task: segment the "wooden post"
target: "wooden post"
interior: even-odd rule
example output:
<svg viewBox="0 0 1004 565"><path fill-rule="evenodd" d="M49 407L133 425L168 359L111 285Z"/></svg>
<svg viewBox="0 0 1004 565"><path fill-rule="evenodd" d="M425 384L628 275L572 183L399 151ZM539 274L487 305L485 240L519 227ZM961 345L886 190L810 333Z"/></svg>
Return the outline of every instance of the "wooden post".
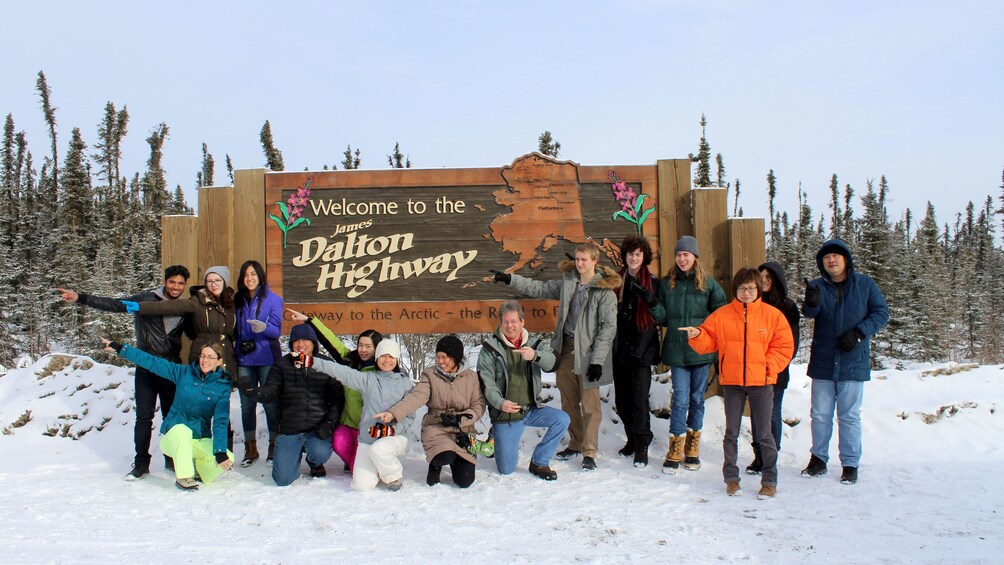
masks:
<svg viewBox="0 0 1004 565"><path fill-rule="evenodd" d="M727 220L727 188L703 188L693 190L694 210L694 235L698 241L701 263L725 289L730 289L733 272L728 272L731 266L730 255L729 230Z"/></svg>
<svg viewBox="0 0 1004 565"><path fill-rule="evenodd" d="M747 267L756 268L765 261L765 249L764 245L765 223L764 218L733 218L728 220L731 250L730 254L731 260L731 272L735 273L740 267Z"/></svg>
<svg viewBox="0 0 1004 565"><path fill-rule="evenodd" d="M230 187L200 187L198 191L198 251L199 263L196 271L190 266L196 284L201 284L206 268L217 265L227 265L232 275L228 285L236 289L236 272L234 262L233 226L234 222L234 189Z"/></svg>
<svg viewBox="0 0 1004 565"><path fill-rule="evenodd" d="M662 260L663 269L671 269L674 259L674 248L679 236L693 234L693 227L691 209L690 159L667 159L657 161L659 200L660 204L659 215L659 230L660 238L658 251ZM663 276L664 272L657 275Z"/></svg>
<svg viewBox="0 0 1004 565"><path fill-rule="evenodd" d="M194 273L198 267L198 241L194 235L197 231L198 218L194 216L182 215L162 216L161 264L162 270L172 265L184 265Z"/></svg>
<svg viewBox="0 0 1004 565"><path fill-rule="evenodd" d="M233 252L234 264L239 267L244 261L255 260L265 266L265 223L266 213L264 180L266 169L252 169L234 171L233 205ZM231 271L235 277L239 273ZM231 284L236 288L236 281Z"/></svg>

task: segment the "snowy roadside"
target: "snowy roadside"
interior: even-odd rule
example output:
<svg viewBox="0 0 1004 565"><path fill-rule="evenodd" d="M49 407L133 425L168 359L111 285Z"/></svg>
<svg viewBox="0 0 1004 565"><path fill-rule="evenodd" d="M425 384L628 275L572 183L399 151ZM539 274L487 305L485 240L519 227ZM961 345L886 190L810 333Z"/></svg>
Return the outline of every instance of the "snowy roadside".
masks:
<svg viewBox="0 0 1004 565"><path fill-rule="evenodd" d="M424 484L426 466L419 442L412 442L405 458L405 488L399 492L352 493L337 457L328 462L328 478L298 481L288 488L275 488L263 463L223 475L219 482L196 493L177 492L156 453L151 477L132 483L121 480L132 459L132 371L72 357L69 367L46 374L47 357L27 368L12 370L0 379L0 526L1 562L51 561L79 563L208 561L321 563L344 557L358 563L501 559L506 562L620 562L662 558L685 563L724 561L799 563L815 559L824 562L995 562L1004 549L1000 531L1004 485L990 479L1004 460L1002 408L1004 401L1004 367L983 366L948 375L924 376L930 365L878 372L867 387L864 410L865 452L859 485L839 485L834 441L830 475L812 480L799 477L809 446L808 383L803 366L795 366L785 401L785 437L782 448L778 498L766 502L755 499L756 477L744 477L744 497L725 497L720 468L724 421L720 399L708 400L702 470L673 477L660 474L668 422L653 418L656 439L650 468L639 470L615 454L624 438L610 402L605 402L598 472L581 473L577 461L554 463L560 480L546 484L525 472L534 438L528 431L517 473L499 477L491 460L481 460L474 486L466 492L451 486L447 471L444 484L431 488ZM747 428L739 449L742 466L751 458ZM653 385L653 404L666 403L666 384ZM13 425L30 410L30 419L18 428Z"/></svg>

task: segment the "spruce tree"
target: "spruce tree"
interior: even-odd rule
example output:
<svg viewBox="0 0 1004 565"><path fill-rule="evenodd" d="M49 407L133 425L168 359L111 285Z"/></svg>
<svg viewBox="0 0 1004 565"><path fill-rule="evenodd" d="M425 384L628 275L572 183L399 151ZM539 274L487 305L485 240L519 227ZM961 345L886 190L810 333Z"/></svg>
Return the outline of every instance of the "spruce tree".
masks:
<svg viewBox="0 0 1004 565"><path fill-rule="evenodd" d="M395 143L393 154L387 156L389 165L393 168L411 168L411 163L410 159L401 153L399 143Z"/></svg>
<svg viewBox="0 0 1004 565"><path fill-rule="evenodd" d="M770 169L766 178L767 185L770 225L769 228L769 237L767 249L767 256L777 257L780 243L781 232L775 207L776 194L777 190L776 185L776 177L772 168Z"/></svg>
<svg viewBox="0 0 1004 565"><path fill-rule="evenodd" d="M727 188L728 184L725 180L725 168L723 158L721 153L716 153L716 179L715 186L719 188Z"/></svg>
<svg viewBox="0 0 1004 565"><path fill-rule="evenodd" d="M51 145L52 171L52 194L55 194L56 188L58 184L58 151L55 110L51 103L51 90L48 85L43 71L38 72L36 84L36 89L39 94L43 112L43 116L49 131Z"/></svg>
<svg viewBox="0 0 1004 565"><path fill-rule="evenodd" d="M208 186L214 186L214 160L212 155L208 151L207 143L202 143L202 167L200 171L197 175L197 187Z"/></svg>
<svg viewBox="0 0 1004 565"><path fill-rule="evenodd" d="M229 180L231 187L234 182L234 169L229 153L224 156L226 157L225 162Z"/></svg>
<svg viewBox="0 0 1004 565"><path fill-rule="evenodd" d="M702 130L697 157L691 159L697 162L697 169L696 174L693 180L695 187L707 187L712 186L710 175L710 157L711 153L709 144L706 137L706 131L707 121L706 116L702 113L700 124Z"/></svg>
<svg viewBox="0 0 1004 565"><path fill-rule="evenodd" d="M830 234L830 238L842 239L843 231L843 227L842 223L843 215L840 207L839 192L839 184L835 172L831 178L829 187L831 196L830 206L831 215Z"/></svg>
<svg viewBox="0 0 1004 565"><path fill-rule="evenodd" d="M260 139L266 159L265 167L273 171L284 171L284 164L282 154L276 147L273 140L270 123L267 119L261 128Z"/></svg>
<svg viewBox="0 0 1004 565"><path fill-rule="evenodd" d="M561 145L557 140L553 139L552 132L545 130L538 138L538 151L542 154L555 158L559 156Z"/></svg>
<svg viewBox="0 0 1004 565"><path fill-rule="evenodd" d="M344 159L340 162L345 170L351 170L358 169L361 163L361 151L357 148L353 154L351 145L347 145L345 152L343 153Z"/></svg>

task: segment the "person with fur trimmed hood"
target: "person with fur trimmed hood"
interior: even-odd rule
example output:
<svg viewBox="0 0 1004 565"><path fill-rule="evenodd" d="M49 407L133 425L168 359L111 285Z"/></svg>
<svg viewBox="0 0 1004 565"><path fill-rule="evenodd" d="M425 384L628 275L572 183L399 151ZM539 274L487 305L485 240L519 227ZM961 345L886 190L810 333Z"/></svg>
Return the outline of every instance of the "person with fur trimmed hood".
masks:
<svg viewBox="0 0 1004 565"><path fill-rule="evenodd" d="M485 400L477 373L466 365L463 344L454 334L441 337L436 346L435 365L424 370L418 383L403 399L386 411L375 416L385 423L390 424L412 414L424 404L428 409L422 420L422 441L429 465L426 482L430 486L438 485L442 468L449 465L454 483L461 488L468 488L474 481L477 458L457 441L464 438L470 446L469 434L475 433L475 425L483 416L485 409Z"/></svg>
<svg viewBox="0 0 1004 565"><path fill-rule="evenodd" d="M542 282L517 275L494 271L493 281L506 283L527 296L544 299L559 300L558 322L550 345L559 358L556 373L562 408L570 417L569 431L571 438L567 448L556 455L559 460L568 460L582 453L582 470L587 471L595 470L598 451L598 433L602 416L599 387L613 382L612 360L617 316L617 298L614 291L622 286L622 278L611 268L598 265L599 251L595 245L582 244L575 248L574 260L559 262L559 269L563 274L561 279Z"/></svg>
<svg viewBox="0 0 1004 565"><path fill-rule="evenodd" d="M377 371L366 372L350 368L329 360L317 358L314 362L315 368L340 382L345 386L362 393L363 403L360 425L359 443L355 458L351 485L354 490L363 491L373 490L381 481L387 485L388 490L397 491L403 487L403 466L398 458L405 453L408 444L407 433L414 420L414 414L404 416L395 422L388 424L377 418L377 414L384 412L397 403L411 391L413 383L399 368L400 346L394 341L382 339L375 352Z"/></svg>
<svg viewBox="0 0 1004 565"><path fill-rule="evenodd" d="M326 473L324 465L332 455L331 435L340 416L344 400L342 385L313 367L313 357L318 349L318 339L313 329L308 324L299 324L292 328L289 339L290 353L278 359L269 372L264 384L259 387L251 375L241 376L238 381L239 390L250 400L265 403L276 402L279 415L273 458L272 477L278 486L287 486L299 477L301 458L305 454L311 477L324 477Z"/></svg>

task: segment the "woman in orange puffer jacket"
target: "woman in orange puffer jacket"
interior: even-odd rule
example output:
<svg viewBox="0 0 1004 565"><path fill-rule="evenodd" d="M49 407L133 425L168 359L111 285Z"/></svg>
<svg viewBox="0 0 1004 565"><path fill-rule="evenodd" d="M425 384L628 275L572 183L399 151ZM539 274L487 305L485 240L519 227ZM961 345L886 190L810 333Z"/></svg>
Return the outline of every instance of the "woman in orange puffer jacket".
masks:
<svg viewBox="0 0 1004 565"><path fill-rule="evenodd" d="M724 456L723 472L727 493L733 496L741 494L737 461L738 439L745 402L749 401L751 418L756 424L759 437L754 438L761 450L763 464L760 499L776 496L777 472L777 448L769 429L773 402L773 387L778 373L788 365L793 353L793 337L787 320L779 310L759 300L758 279L760 274L753 268L742 268L735 274L732 284L733 301L715 311L698 327L684 327L678 329L687 332L690 347L699 353L718 351L719 369L719 381L723 389L726 423L726 430L723 442Z"/></svg>

